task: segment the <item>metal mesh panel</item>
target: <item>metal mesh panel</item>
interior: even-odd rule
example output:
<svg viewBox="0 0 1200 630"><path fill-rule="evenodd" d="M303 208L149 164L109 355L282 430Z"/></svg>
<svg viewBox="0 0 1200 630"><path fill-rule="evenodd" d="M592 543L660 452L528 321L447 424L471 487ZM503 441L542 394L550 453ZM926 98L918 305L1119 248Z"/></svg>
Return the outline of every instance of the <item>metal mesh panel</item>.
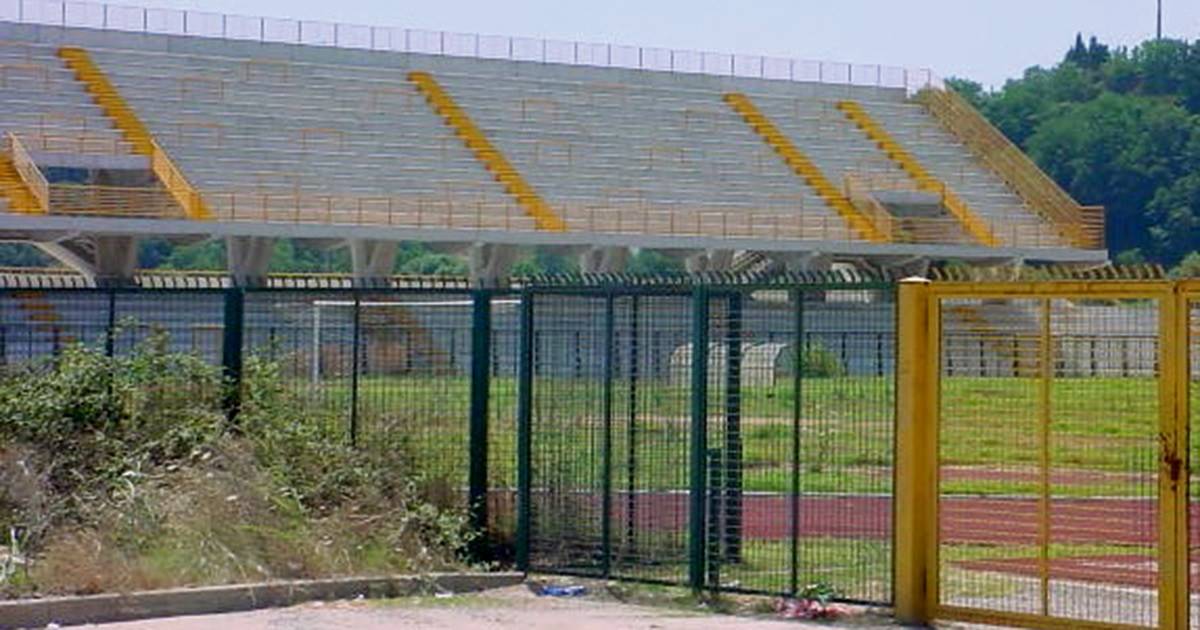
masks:
<svg viewBox="0 0 1200 630"><path fill-rule="evenodd" d="M57 355L68 345L75 343L94 344L98 347L103 347L109 323L110 294L96 291L76 292L60 292L33 290L7 290L0 294L0 358L6 368L15 368L37 359Z"/></svg>
<svg viewBox="0 0 1200 630"><path fill-rule="evenodd" d="M489 397L488 474L488 505L489 527L498 550L503 552L499 559L507 559L508 548L515 536L516 462L516 411L519 329L518 313L519 299L511 296L498 296L491 299L492 316Z"/></svg>
<svg viewBox="0 0 1200 630"><path fill-rule="evenodd" d="M0 293L0 363L10 368L59 354L69 345L80 344L115 354L128 353L140 344L153 340L168 351L194 354L215 365L221 362L223 326L223 298L219 292L193 291L137 291L92 289L36 290L6 290Z"/></svg>
<svg viewBox="0 0 1200 630"><path fill-rule="evenodd" d="M793 594L809 584L826 583L845 599L880 602L891 601L891 494L892 490L894 309L890 293L765 291L733 294L715 299L711 311L709 438L710 468L716 472L709 485L711 494L709 556L710 580L727 589Z"/></svg>
<svg viewBox="0 0 1200 630"><path fill-rule="evenodd" d="M532 565L597 575L606 572L602 565L611 557L600 534L604 519L600 511L604 493L601 477L601 459L610 455L604 444L605 419L602 413L604 308L595 306L596 297L557 297L553 299L535 299L532 358L535 383L532 426L533 439L532 468L530 557Z"/></svg>
<svg viewBox="0 0 1200 630"><path fill-rule="evenodd" d="M254 291L247 294L245 323L246 354L252 361L273 363L289 391L305 400L311 415L308 421L323 422L344 434L347 441L364 447L392 449L398 465L410 466L418 473L428 498L445 505L463 506L467 480L467 434L470 386L472 304L469 295L451 293Z"/></svg>
<svg viewBox="0 0 1200 630"><path fill-rule="evenodd" d="M702 583L713 590L792 594L812 583L829 583L842 598L885 603L891 596L891 513L893 426L894 306L890 292L714 289L706 293L706 308L698 314L694 294L614 289L610 291L533 292L533 391L530 554L532 566L541 570L688 584L691 569L702 564ZM701 442L695 442L693 419L697 403L706 411ZM692 535L700 536L700 550L691 547ZM704 365L699 384L692 370Z"/></svg>
<svg viewBox="0 0 1200 630"><path fill-rule="evenodd" d="M1157 622L1157 590L1158 312L1154 302L1100 304L1058 299L969 300L945 299L941 302L940 549L940 597L944 605L1081 620L1153 625Z"/></svg>

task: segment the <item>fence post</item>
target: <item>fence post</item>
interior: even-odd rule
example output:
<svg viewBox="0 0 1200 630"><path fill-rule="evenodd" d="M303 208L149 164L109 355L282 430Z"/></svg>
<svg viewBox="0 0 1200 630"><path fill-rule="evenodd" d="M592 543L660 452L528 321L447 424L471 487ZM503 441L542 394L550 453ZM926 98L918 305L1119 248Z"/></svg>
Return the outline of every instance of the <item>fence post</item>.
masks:
<svg viewBox="0 0 1200 630"><path fill-rule="evenodd" d="M516 564L518 570L528 572L530 567L532 454L532 402L534 348L533 325L533 298L531 292L524 290L520 302L518 353L517 428L517 484L518 488L517 505Z"/></svg>
<svg viewBox="0 0 1200 630"><path fill-rule="evenodd" d="M799 590L799 541L801 533L800 526L801 460L801 431L803 412L803 396L804 358L806 350L804 312L804 302L805 292L801 289L793 289L795 340L793 366L792 430L791 451L792 462L790 507L789 594L795 596Z"/></svg>
<svg viewBox="0 0 1200 630"><path fill-rule="evenodd" d="M640 353L639 352L639 297L634 295L630 297L630 322L629 382L628 401L626 469L626 516L625 549L627 554L632 557L637 557L636 545L637 499L636 495L637 445L638 386Z"/></svg>
<svg viewBox="0 0 1200 630"><path fill-rule="evenodd" d="M705 559L705 526L706 490L708 366L709 320L709 291L700 285L693 291L692 320L690 465L689 514L689 583L692 589L698 591L703 589L706 574Z"/></svg>
<svg viewBox="0 0 1200 630"><path fill-rule="evenodd" d="M1188 300L1181 284L1174 283L1160 302L1158 341L1160 370L1159 389L1160 434L1161 444L1159 471L1159 577L1158 591L1160 628L1188 628L1190 623L1189 594L1190 590L1189 473L1190 368L1189 363L1190 309Z"/></svg>
<svg viewBox="0 0 1200 630"><path fill-rule="evenodd" d="M353 296L352 345L352 361L350 395L349 439L351 447L356 447L358 443L358 415L359 383L361 340L361 297L356 289Z"/></svg>
<svg viewBox="0 0 1200 630"><path fill-rule="evenodd" d="M222 364L225 390L223 404L227 420L231 426L236 426L237 416L240 411L243 362L244 314L244 289L232 286L224 291L224 320L222 356Z"/></svg>
<svg viewBox="0 0 1200 630"><path fill-rule="evenodd" d="M895 495L895 560L894 573L896 618L900 623L923 625L931 621L937 599L936 569L937 525L936 488L938 421L938 308L931 294L931 283L926 279L912 278L900 282L898 302L898 336Z"/></svg>
<svg viewBox="0 0 1200 630"><path fill-rule="evenodd" d="M611 569L612 543L612 438L614 379L615 313L614 296L611 289L605 293L605 310L603 368L604 372L602 410L603 421L601 523L602 554L601 563L602 574L605 579L610 577Z"/></svg>
<svg viewBox="0 0 1200 630"><path fill-rule="evenodd" d="M105 356L110 359L115 356L116 318L116 288L109 288L108 293L105 344Z"/></svg>
<svg viewBox="0 0 1200 630"><path fill-rule="evenodd" d="M721 478L724 485L724 528L722 533L723 561L734 563L741 561L743 515L743 445L741 433L741 391L743 321L743 294L735 291L728 296L728 317L726 329L725 412L725 452L722 458L725 470Z"/></svg>
<svg viewBox="0 0 1200 630"><path fill-rule="evenodd" d="M487 548L488 507L487 503L488 481L488 460L489 406L491 351L491 293L486 290L474 290L472 294L473 305L472 328L469 427L469 455L468 506L471 526L478 534L474 551L477 558L482 558Z"/></svg>

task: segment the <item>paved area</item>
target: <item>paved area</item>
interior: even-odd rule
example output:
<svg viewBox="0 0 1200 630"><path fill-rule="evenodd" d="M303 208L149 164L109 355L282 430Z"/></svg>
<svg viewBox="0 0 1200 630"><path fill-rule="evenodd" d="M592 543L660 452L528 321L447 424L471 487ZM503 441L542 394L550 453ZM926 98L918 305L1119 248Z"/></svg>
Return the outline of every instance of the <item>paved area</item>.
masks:
<svg viewBox="0 0 1200 630"><path fill-rule="evenodd" d="M829 628L831 624L778 619L770 616L737 616L710 614L702 610L632 605L601 597L555 598L535 596L527 587L519 586L476 594L446 597L426 597L391 600L314 603L288 608L239 613L170 618L90 626L104 630L145 630L152 629L191 630L379 630L399 628L426 630L477 628L524 630L610 630L614 629L651 630L686 630L716 628L735 630L780 630L784 628ZM873 616L854 616L836 625L857 628L877 628L894 627L884 618Z"/></svg>

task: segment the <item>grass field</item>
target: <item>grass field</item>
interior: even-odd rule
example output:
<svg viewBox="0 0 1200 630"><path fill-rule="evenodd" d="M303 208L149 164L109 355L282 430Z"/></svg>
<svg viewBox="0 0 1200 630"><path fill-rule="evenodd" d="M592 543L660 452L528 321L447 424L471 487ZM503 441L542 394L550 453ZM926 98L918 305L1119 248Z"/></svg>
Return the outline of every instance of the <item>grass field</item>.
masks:
<svg viewBox="0 0 1200 630"><path fill-rule="evenodd" d="M788 492L796 475L802 492L888 492L892 459L894 393L892 379L885 377L805 378L796 410L791 382L769 387L741 388L741 423L745 490ZM1146 378L1063 378L1055 380L1051 391L1050 464L1060 477L1051 478L1055 496L1132 496L1145 493L1146 476L1157 470L1157 382ZM953 494L1026 494L1038 491L1040 480L1034 473L1040 461L1038 380L1030 378L945 378L942 393L941 465L984 473L945 475L942 491ZM363 440L376 431L401 431L433 471L463 481L470 382L461 377L364 377L358 385L358 424ZM636 413L630 413L628 381L614 383L611 430L614 483L621 486L632 452L637 486L647 490L686 488L690 407L689 388L660 381L638 382ZM603 461L603 392L597 380L540 379L535 383L534 470L561 483L589 485L599 479ZM516 382L508 377L492 381L489 471L496 485L505 485L514 478ZM311 389L307 381L298 383L317 406L339 411L348 427L349 382L341 378ZM725 426L723 394L718 387L709 397L710 449L723 443ZM798 459L793 458L792 439L799 427ZM631 417L636 448L630 450Z"/></svg>

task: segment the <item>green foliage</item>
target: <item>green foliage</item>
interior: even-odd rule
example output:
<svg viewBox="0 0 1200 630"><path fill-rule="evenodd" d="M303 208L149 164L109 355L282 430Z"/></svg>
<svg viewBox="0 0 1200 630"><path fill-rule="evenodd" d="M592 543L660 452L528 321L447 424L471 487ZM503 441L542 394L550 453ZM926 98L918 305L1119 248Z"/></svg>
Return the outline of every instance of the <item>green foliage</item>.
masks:
<svg viewBox="0 0 1200 630"><path fill-rule="evenodd" d="M0 243L0 266L11 267L48 267L54 264L53 259L40 251L32 245L25 243Z"/></svg>
<svg viewBox="0 0 1200 630"><path fill-rule="evenodd" d="M1094 38L1085 43L1081 34L1060 64L1052 68L1033 67L998 91L986 93L969 81L953 80L947 83L975 104L1003 133L1026 150L1035 161L1075 197L1085 204L1107 207L1107 239L1112 252L1138 252L1125 256L1172 265L1197 248L1196 236L1200 230L1200 136L1200 43L1170 40L1147 42L1135 48L1111 50Z"/></svg>
<svg viewBox="0 0 1200 630"><path fill-rule="evenodd" d="M553 251L541 248L535 248L533 252L515 263L510 274L515 277L529 276L540 274L566 274L579 272L579 267L576 260L566 255Z"/></svg>
<svg viewBox="0 0 1200 630"><path fill-rule="evenodd" d="M831 378L845 376L847 372L845 367L835 353L825 348L822 344L813 342L805 345L801 358L802 376L818 378Z"/></svg>
<svg viewBox="0 0 1200 630"><path fill-rule="evenodd" d="M628 266L628 272L636 274L669 274L682 272L684 268L682 263L677 259L652 250L640 250L631 257Z"/></svg>
<svg viewBox="0 0 1200 630"><path fill-rule="evenodd" d="M1200 251L1195 251L1186 256L1176 267L1171 270L1171 276L1175 278L1200 278Z"/></svg>
<svg viewBox="0 0 1200 630"><path fill-rule="evenodd" d="M375 436L364 446L352 447L336 413L312 405L302 394L284 387L279 365L253 357L247 358L240 423L231 428L222 409L225 386L219 368L194 355L171 351L166 334L154 332L124 355L112 357L85 345L70 345L60 356L33 364L0 377L0 532L22 531L22 547L33 559L30 572L2 572L0 596L32 592L79 593L264 579L421 570L449 565L470 538L462 511L439 508L421 495L429 477L417 467L402 431Z"/></svg>
<svg viewBox="0 0 1200 630"><path fill-rule="evenodd" d="M804 586L797 595L801 599L818 602L823 605L829 604L840 596L833 585L826 581L820 581Z"/></svg>

